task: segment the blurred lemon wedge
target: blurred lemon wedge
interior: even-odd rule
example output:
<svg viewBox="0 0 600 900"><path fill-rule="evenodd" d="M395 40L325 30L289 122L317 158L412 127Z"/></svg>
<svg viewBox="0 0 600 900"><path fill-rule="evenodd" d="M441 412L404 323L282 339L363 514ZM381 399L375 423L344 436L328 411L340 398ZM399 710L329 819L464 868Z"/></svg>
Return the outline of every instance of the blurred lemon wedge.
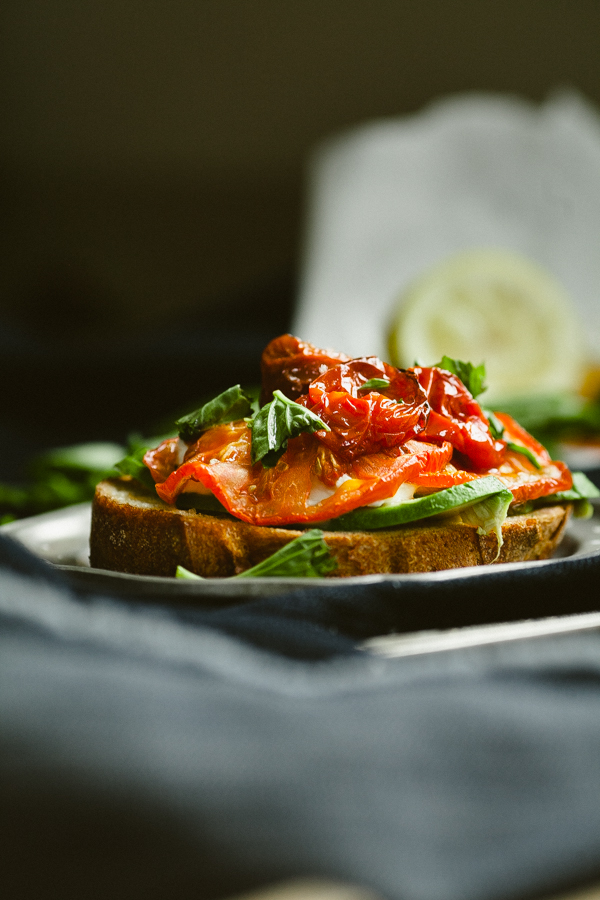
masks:
<svg viewBox="0 0 600 900"><path fill-rule="evenodd" d="M495 398L578 389L583 381L587 358L582 330L568 296L559 283L548 273L527 259L511 252L493 249L481 249L463 252L446 260L415 281L400 299L389 335L390 360L397 366L411 366L416 360L425 365L435 364L444 355L478 364L483 361L486 365L488 389L485 402Z"/></svg>

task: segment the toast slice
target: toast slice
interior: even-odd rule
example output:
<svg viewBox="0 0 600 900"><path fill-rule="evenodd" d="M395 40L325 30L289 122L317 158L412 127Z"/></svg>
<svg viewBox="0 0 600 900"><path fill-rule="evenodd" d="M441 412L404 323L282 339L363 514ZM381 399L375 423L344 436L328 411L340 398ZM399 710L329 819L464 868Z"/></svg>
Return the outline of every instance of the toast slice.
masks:
<svg viewBox="0 0 600 900"><path fill-rule="evenodd" d="M132 480L116 479L102 481L97 487L93 503L90 545L90 562L92 567L140 575L174 576L178 564L204 577L232 576L258 563L299 535L299 529L250 525L227 515L210 515L190 510L180 510L167 504ZM324 538L339 564L332 577L390 573L430 572L460 567L550 558L560 541L572 508L567 505L542 508L530 514L509 517L503 525L504 543L497 558L497 541L494 534L479 536L474 526L434 520L384 530L365 532L324 532Z"/></svg>

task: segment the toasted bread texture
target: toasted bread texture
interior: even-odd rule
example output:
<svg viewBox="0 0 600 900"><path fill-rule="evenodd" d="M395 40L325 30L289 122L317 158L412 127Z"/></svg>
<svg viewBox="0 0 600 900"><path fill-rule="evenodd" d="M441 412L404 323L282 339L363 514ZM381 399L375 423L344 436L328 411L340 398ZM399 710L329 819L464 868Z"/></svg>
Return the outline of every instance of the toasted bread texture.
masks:
<svg viewBox="0 0 600 900"><path fill-rule="evenodd" d="M93 503L90 548L91 567L142 575L174 576L178 564L204 577L225 577L234 575L258 563L299 535L298 529L249 525L226 515L211 515L171 507L130 479L105 480L98 485ZM569 506L554 506L540 509L531 514L508 517L503 527L503 545L498 556L495 534L479 536L475 527L436 520L370 532L325 532L324 537L338 564L334 577L389 573L429 572L460 567L549 558L559 544L571 511Z"/></svg>

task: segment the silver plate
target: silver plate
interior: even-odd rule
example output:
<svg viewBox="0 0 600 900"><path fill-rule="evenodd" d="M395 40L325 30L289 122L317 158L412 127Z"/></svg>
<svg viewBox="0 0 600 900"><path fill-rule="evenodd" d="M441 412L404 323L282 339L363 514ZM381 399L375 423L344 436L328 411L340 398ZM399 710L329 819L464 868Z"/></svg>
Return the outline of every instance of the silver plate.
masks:
<svg viewBox="0 0 600 900"><path fill-rule="evenodd" d="M89 568L89 540L91 504L82 504L0 526L0 532L17 540L34 553L59 569L73 588L85 593L109 592L123 597L145 601L172 599L176 603L199 605L237 602L281 594L303 585L309 585L317 591L325 593L340 583L338 579L261 578L244 580L228 579L208 579L196 582L149 576L137 576ZM600 611L525 620L438 630L429 630L376 637L361 643L362 650L386 657L402 657L519 640L600 629ZM388 581L399 587L420 582L432 588L443 583L458 586L474 583L484 589L486 580L503 570L527 572L540 566L551 576L554 567L568 559L597 558L600 565L600 501L594 501L594 516L587 520L571 520L563 541L554 559L545 561L507 564L485 567L472 567L425 574L364 576L344 579L344 584L365 586Z"/></svg>
<svg viewBox="0 0 600 900"><path fill-rule="evenodd" d="M174 597L198 596L205 597L213 604L222 595L240 600L279 594L284 590L308 584L318 589L325 589L335 583L339 583L338 579L309 578L206 579L202 581L187 581L164 577L131 575L89 568L89 539L91 516L91 504L87 503L16 521L0 527L0 532L16 539L31 551L60 569L72 585L79 590L94 592L104 589L123 595L133 595L150 599L154 596L164 596L166 592ZM459 583L467 579L485 580L490 574L509 568L513 570L552 566L556 559L596 556L600 559L600 501L593 501L594 516L586 520L571 519L564 538L553 560L503 564L490 567L469 567L422 574L357 576L344 579L347 585L391 582L399 585L423 581L432 584L451 581Z"/></svg>

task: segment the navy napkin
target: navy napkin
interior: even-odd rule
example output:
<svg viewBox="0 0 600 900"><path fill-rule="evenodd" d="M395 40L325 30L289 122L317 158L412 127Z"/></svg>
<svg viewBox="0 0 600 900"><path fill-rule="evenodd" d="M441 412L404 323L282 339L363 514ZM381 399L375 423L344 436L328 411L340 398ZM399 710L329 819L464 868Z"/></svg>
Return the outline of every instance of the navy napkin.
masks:
<svg viewBox="0 0 600 900"><path fill-rule="evenodd" d="M341 583L322 600L307 591L219 610L193 611L128 603L113 597L75 597L54 571L9 540L0 540L0 749L3 786L2 818L3 878L14 898L218 898L294 877L332 878L369 887L384 897L402 900L483 900L541 896L600 879L600 638L596 633L569 635L393 660L377 659L356 646L361 638L418 621L418 610L428 605L440 615L453 598L449 586L434 598L426 585L402 595L381 587L350 591ZM499 602L503 592L511 610L519 601L543 605L542 581L515 578L498 582L484 597L467 599L472 606ZM584 561L569 570L557 568L555 602L561 592L598 590L593 570Z"/></svg>

